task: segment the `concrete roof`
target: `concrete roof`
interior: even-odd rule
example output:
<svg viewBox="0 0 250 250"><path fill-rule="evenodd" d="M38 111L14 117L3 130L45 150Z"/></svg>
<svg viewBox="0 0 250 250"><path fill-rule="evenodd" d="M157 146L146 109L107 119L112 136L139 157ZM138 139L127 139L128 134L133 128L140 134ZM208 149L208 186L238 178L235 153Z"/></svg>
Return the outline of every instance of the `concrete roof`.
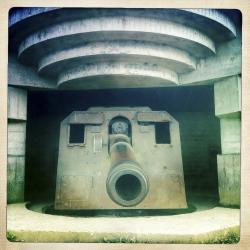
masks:
<svg viewBox="0 0 250 250"><path fill-rule="evenodd" d="M216 55L216 46L222 42L230 41L236 37L236 27L229 17L217 10L205 9L138 9L74 8L16 8L11 11L9 24L10 38L10 52L16 53L20 62L25 65L30 65L37 68L37 73L43 77L49 77L54 80L59 88L73 89L110 88L121 87L170 86L179 85L179 78L186 74L196 70L199 61Z"/></svg>

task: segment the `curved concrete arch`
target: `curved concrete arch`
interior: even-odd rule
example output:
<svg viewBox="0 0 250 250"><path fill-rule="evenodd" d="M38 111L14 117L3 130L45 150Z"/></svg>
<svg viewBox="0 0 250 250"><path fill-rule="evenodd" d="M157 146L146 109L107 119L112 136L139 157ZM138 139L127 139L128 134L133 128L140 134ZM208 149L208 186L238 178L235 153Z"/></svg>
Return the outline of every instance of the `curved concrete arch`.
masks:
<svg viewBox="0 0 250 250"><path fill-rule="evenodd" d="M24 58L27 51L35 52L31 48L36 48L41 44L51 42L57 42L56 48L60 48L60 44L64 44L68 43L68 47L78 43L91 42L101 40L132 40L147 41L167 44L174 47L187 50L196 57L204 57L215 53L215 44L209 37L198 31L182 25L166 21L154 19L122 16L124 17L112 17L106 18L104 17L87 19L67 22L51 26L34 33L24 39L19 48L19 57Z"/></svg>
<svg viewBox="0 0 250 250"><path fill-rule="evenodd" d="M213 9L182 9L182 10L195 14L205 17L213 21L222 26L232 33L231 35L232 39L234 37L236 37L236 28L233 22L226 16L217 10Z"/></svg>
<svg viewBox="0 0 250 250"><path fill-rule="evenodd" d="M62 22L79 19L84 17L88 18L92 17L111 16L123 16L121 15L131 16L155 18L167 20L192 27L201 31L213 39L217 41L225 40L234 38L236 35L236 29L234 23L223 13L218 10L212 9L165 9L167 8L155 9L111 8L68 8L46 8L18 8L10 14L9 23L9 27L12 29L21 25L22 30L24 34L29 26L28 24L33 21L36 23L37 29L45 28L47 26L52 25L57 22ZM210 29L207 29L208 26L214 28ZM43 18L42 22L38 21ZM223 32L223 36L219 35Z"/></svg>
<svg viewBox="0 0 250 250"><path fill-rule="evenodd" d="M79 90L110 89L142 88L163 87L172 87L176 85L169 81L165 79L159 77L139 75L134 75L114 74L112 75L104 75L88 76L90 77L76 79L69 82L66 82L58 86L58 89L67 90Z"/></svg>
<svg viewBox="0 0 250 250"><path fill-rule="evenodd" d="M132 63L94 63L96 64L83 65L76 68L70 69L59 74L57 84L60 88L64 85L69 85L73 87L74 83L80 81L78 88L84 88L85 83L84 79L88 79L90 78L95 79L94 83L105 82L102 77L109 77L110 82L118 85L123 83L119 83L119 81L126 83L126 87L139 83L140 85L143 83L143 79L147 78L154 79L158 79L166 85L174 85L178 84L178 76L175 72L170 70L166 68L162 68L156 65L144 65ZM104 88L100 83L98 88ZM131 81L132 77L134 79Z"/></svg>
<svg viewBox="0 0 250 250"><path fill-rule="evenodd" d="M123 8L49 8L18 8L10 11L9 34L10 39L9 48L10 53L16 54L19 47L19 62L36 68L41 77L49 77L53 81L62 77L63 73L72 71L76 77L64 82L59 86L71 86L73 82L79 81L79 86L84 85L84 89L88 84L86 79L95 79L103 77L108 80L108 84L112 85L117 80L124 81L115 77L119 75L134 82L145 79L154 82L158 82L158 86L163 86L167 84L177 84L186 75L192 76L192 71L200 68L200 62L215 57L216 47L220 56L220 47L223 43L236 37L236 26L238 22L239 13L225 10L203 9L149 9L141 8L137 9ZM91 76L77 77L77 70L80 64L82 68L91 67ZM103 68L110 67L111 63L116 71L110 74L101 70L94 73L94 65L103 65ZM124 74L124 68L133 61L135 71L130 70L131 76L127 70ZM164 78L164 73L167 69L174 73L175 77L171 79L171 74ZM147 74L143 72L144 67L148 72Z"/></svg>
<svg viewBox="0 0 250 250"><path fill-rule="evenodd" d="M113 42L104 42L90 43L83 46L75 47L71 49L53 52L47 55L40 60L38 64L38 71L42 74L55 76L66 69L70 66L84 64L84 63L107 62L111 61L116 62L127 61L127 62L131 61L135 62L156 64L170 69L178 73L184 73L192 71L196 68L196 60L185 51L162 45L157 45L153 43L145 43L133 41L115 41Z"/></svg>
<svg viewBox="0 0 250 250"><path fill-rule="evenodd" d="M16 8L16 10L12 10L14 11L10 14L9 23L9 27L13 26L18 23L25 20L25 19L27 20L28 18L36 16L40 14L46 14L51 11L53 11L57 9L61 9L62 8L50 7L35 7L35 8L30 7L28 8Z"/></svg>

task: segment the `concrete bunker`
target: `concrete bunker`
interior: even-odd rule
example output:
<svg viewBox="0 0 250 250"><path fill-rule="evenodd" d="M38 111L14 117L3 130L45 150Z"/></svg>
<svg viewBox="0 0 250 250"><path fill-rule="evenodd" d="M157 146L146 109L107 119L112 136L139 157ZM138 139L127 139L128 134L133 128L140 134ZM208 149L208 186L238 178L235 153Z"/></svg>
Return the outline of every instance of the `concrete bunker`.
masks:
<svg viewBox="0 0 250 250"><path fill-rule="evenodd" d="M56 196L64 196L63 202L58 201L58 208L77 209L88 209L112 208L111 213L124 207L126 211L133 209L133 215L141 215L136 208L147 210L163 208L164 213L172 208L185 207L184 197L179 204L174 197L169 199L176 201L171 206L161 198L170 191L161 185L160 197L155 196L156 201L155 206L146 204L152 188L150 180L160 157L156 152L149 172L144 167L143 158L137 154L138 150L133 129L133 120L123 114L116 114L117 122L112 128L111 118L105 125L105 136L101 139L98 131L103 123L102 119L93 119L87 124L72 124L64 130L66 140L64 145L59 147L60 123L74 111L86 111L90 108L105 107L120 107L122 112L128 107L148 107L153 111L167 111L179 124L181 156L183 167L183 191L185 186L187 205L196 209L208 209L219 205L240 207L240 159L241 107L241 14L238 10L189 9L63 8L12 8L9 13L8 102L8 164L7 169L8 179L8 203L26 202L30 200L33 205L47 201L52 205ZM90 154L94 154L99 163L103 163L100 154L101 145L105 145L107 163L99 190L105 193L106 201L102 204L91 204L92 198L97 200L100 194L88 192L94 183L93 172L97 177L99 172L91 168L82 175L63 171L62 179L57 167L63 154L59 152L63 147L70 156L62 162L71 161L74 171L91 136L92 140ZM171 123L163 122L153 124L141 119L137 124L144 132L153 127L151 138L155 148L168 147L172 144ZM123 149L131 159L126 165L111 163L111 158L118 149ZM81 187L83 182L85 188L80 192L73 190L75 186ZM74 183L70 189L55 190L60 186L70 187L70 183ZM163 171L169 171L168 166L162 165ZM86 164L94 159L88 161L86 158L80 161ZM177 183L174 176L169 182ZM180 213L185 213L185 209L176 210ZM73 154L79 150L78 158ZM148 153L145 158L152 156ZM65 210L58 210L63 214Z"/></svg>

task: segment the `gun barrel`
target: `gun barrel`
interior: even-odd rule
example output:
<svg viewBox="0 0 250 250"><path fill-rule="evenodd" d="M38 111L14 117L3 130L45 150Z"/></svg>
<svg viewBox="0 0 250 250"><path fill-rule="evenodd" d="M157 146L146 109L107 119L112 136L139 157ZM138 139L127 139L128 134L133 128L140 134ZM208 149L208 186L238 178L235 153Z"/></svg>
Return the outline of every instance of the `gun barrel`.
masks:
<svg viewBox="0 0 250 250"><path fill-rule="evenodd" d="M138 205L146 196L148 192L149 186L147 177L137 161L135 156L134 151L130 143L130 139L125 135L115 135L115 137L111 138L110 154L111 164L111 168L108 175L106 183L107 191L111 199L118 204L126 207Z"/></svg>

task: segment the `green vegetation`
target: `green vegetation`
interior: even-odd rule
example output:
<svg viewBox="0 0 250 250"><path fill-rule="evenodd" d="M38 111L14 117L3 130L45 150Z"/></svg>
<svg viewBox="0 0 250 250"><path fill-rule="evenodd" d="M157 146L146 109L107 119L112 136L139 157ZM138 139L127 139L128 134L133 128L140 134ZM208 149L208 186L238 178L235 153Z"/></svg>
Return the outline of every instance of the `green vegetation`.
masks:
<svg viewBox="0 0 250 250"><path fill-rule="evenodd" d="M239 242L240 240L240 228L238 227L234 227L236 228L228 229L224 230L215 234L213 238L210 238L206 240L203 242L201 243L212 244L234 244Z"/></svg>
<svg viewBox="0 0 250 250"><path fill-rule="evenodd" d="M146 237L142 235L142 238L134 236L135 235L123 235L121 236L117 235L113 235L109 237L108 236L104 237L102 242L107 243L159 243L176 244L180 243L181 244L194 244L192 243L199 244L234 244L239 242L240 240L240 229L239 227L235 227L233 228L225 229L220 231L212 232L208 234L204 235L198 235L194 237L177 237L174 239L169 239L163 236L158 236L158 239L146 239Z"/></svg>
<svg viewBox="0 0 250 250"><path fill-rule="evenodd" d="M9 241L13 242L16 241L16 237L13 233L9 232L8 231L6 237Z"/></svg>
<svg viewBox="0 0 250 250"><path fill-rule="evenodd" d="M239 242L240 238L240 230L239 226L230 228L205 234L192 236L192 235L179 236L159 235L142 235L118 233L107 234L97 233L95 234L79 232L37 232L33 231L25 232L24 231L20 232L17 231L13 232L7 232L7 240L14 242L49 242L78 243L82 242L87 243L147 243L155 244L156 243L175 244L186 244L234 244Z"/></svg>
<svg viewBox="0 0 250 250"><path fill-rule="evenodd" d="M105 243L138 243L136 237L134 236L121 236L119 237L104 237L102 242Z"/></svg>

